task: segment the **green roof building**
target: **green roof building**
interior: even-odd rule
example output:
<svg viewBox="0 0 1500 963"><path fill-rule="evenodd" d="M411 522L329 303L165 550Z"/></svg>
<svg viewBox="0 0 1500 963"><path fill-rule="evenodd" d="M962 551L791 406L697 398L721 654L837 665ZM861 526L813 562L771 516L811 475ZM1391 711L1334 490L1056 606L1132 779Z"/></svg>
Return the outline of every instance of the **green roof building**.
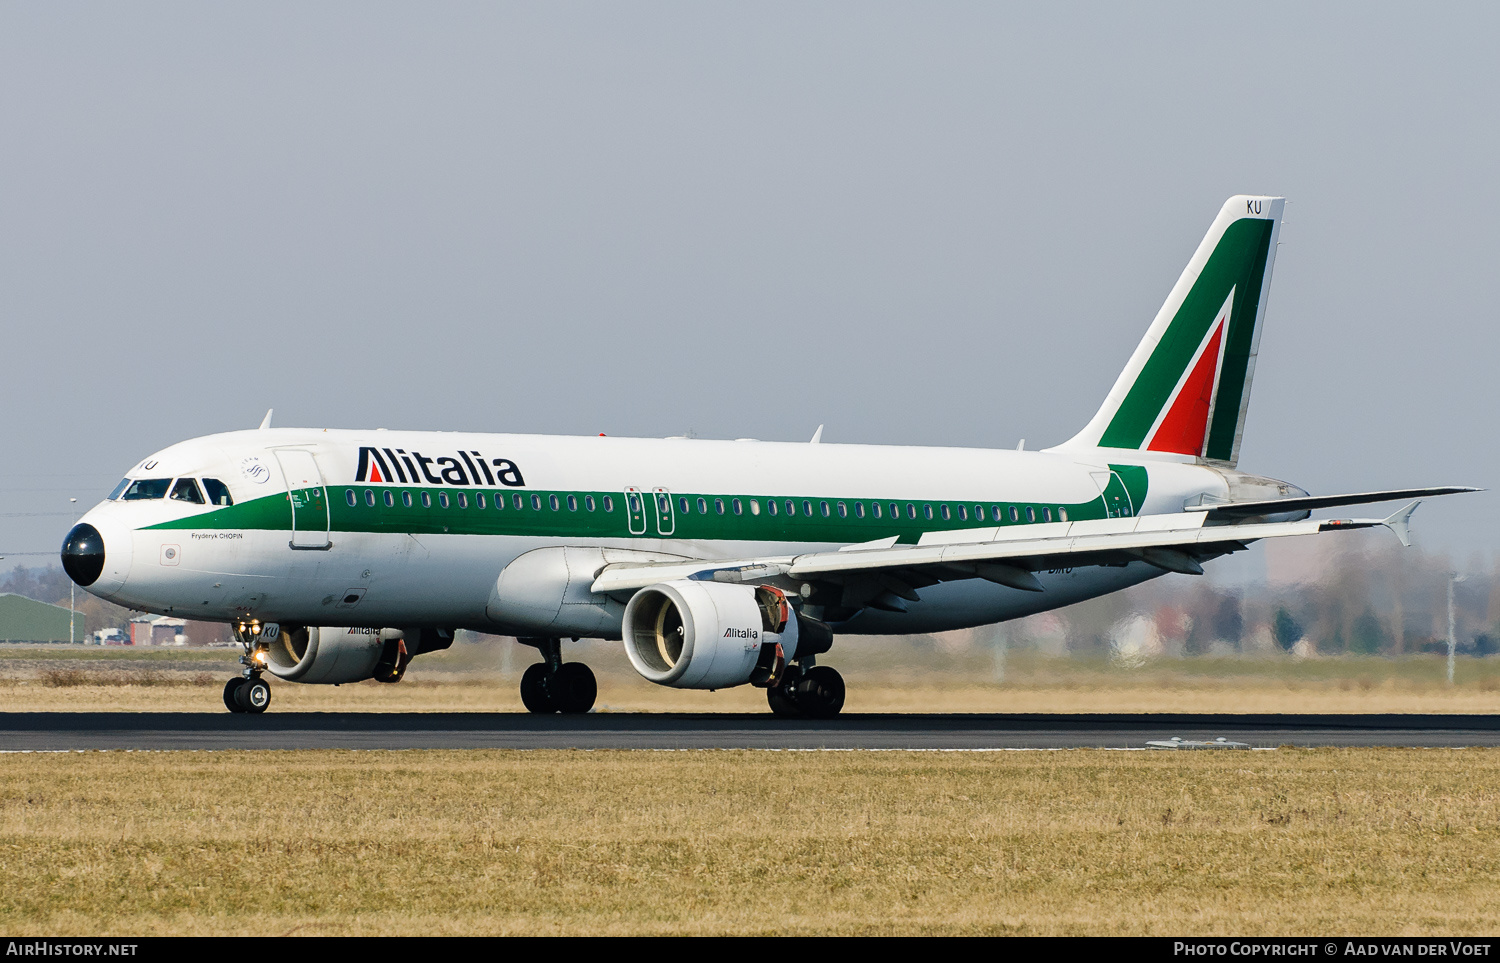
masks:
<svg viewBox="0 0 1500 963"><path fill-rule="evenodd" d="M66 608L41 602L15 594L3 593L0 597L0 642L66 642L70 640L70 618L72 641L87 642L85 617L83 613L75 613Z"/></svg>

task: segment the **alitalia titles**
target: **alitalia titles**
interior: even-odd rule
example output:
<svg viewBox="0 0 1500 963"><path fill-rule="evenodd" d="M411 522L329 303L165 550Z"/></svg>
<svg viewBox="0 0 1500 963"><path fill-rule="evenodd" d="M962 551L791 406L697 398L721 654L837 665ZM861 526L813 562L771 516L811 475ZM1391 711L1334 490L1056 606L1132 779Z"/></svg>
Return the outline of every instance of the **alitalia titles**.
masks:
<svg viewBox="0 0 1500 963"><path fill-rule="evenodd" d="M525 487L525 481L517 464L506 458L488 458L477 451L458 451L456 456L445 454L431 458L416 450L369 447L359 447L355 481L363 483L470 486L488 486Z"/></svg>

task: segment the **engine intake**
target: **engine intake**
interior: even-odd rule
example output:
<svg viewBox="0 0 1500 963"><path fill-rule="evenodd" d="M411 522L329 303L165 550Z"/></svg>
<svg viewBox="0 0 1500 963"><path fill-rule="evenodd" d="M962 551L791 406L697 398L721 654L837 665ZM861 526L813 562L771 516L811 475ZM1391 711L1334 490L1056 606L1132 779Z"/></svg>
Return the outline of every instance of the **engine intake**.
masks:
<svg viewBox="0 0 1500 963"><path fill-rule="evenodd" d="M752 683L763 686L777 683L785 663L796 655L798 625L782 592L774 588L691 580L674 580L643 588L631 598L623 617L623 634L627 655L637 672L653 683L676 688L717 689Z"/></svg>

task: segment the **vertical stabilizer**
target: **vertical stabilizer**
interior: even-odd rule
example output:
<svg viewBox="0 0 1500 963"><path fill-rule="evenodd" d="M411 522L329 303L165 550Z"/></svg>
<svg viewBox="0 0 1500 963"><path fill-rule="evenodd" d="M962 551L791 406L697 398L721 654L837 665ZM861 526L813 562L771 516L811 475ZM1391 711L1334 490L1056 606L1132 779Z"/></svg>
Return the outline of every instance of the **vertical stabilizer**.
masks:
<svg viewBox="0 0 1500 963"><path fill-rule="evenodd" d="M1081 432L1058 448L1107 448L1192 458L1231 467L1237 463L1284 204L1284 198L1238 195L1226 202L1098 412Z"/></svg>

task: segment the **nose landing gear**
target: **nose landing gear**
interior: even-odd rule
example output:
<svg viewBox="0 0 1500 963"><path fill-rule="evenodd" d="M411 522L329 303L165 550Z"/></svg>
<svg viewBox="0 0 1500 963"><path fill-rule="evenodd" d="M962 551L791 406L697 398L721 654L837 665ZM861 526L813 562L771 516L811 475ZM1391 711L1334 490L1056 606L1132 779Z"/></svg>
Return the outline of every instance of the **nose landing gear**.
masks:
<svg viewBox="0 0 1500 963"><path fill-rule="evenodd" d="M260 677L251 678L237 677L227 681L224 691L224 703L230 712L257 714L264 712L270 703L271 695L270 686Z"/></svg>
<svg viewBox="0 0 1500 963"><path fill-rule="evenodd" d="M279 636L279 626L274 623L263 624L256 621L234 623L234 639L242 645L244 652L239 661L246 667L241 676L228 680L223 691L223 700L227 709L234 713L261 714L269 706L271 699L270 685L262 678L268 646Z"/></svg>
<svg viewBox="0 0 1500 963"><path fill-rule="evenodd" d="M531 665L523 675L520 688L522 701L528 711L537 714L561 713L566 714L585 714L592 708L597 696L597 682L591 669L583 663L565 663L561 661L560 640L555 638L526 638L518 640L539 649L545 661Z"/></svg>

